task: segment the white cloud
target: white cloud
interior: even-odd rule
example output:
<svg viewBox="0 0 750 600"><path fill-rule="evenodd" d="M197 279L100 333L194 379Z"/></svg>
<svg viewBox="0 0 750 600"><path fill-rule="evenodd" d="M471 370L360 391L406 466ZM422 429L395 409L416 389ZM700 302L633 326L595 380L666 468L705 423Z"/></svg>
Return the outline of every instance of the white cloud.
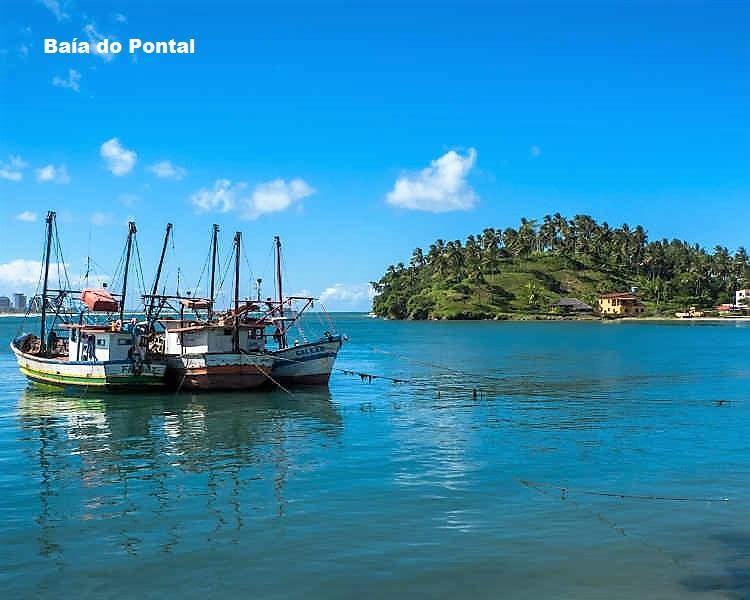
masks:
<svg viewBox="0 0 750 600"><path fill-rule="evenodd" d="M20 259L16 259L6 263L0 264L0 282L6 286L15 286L22 287L31 285L35 285L38 281L42 265L40 261Z"/></svg>
<svg viewBox="0 0 750 600"><path fill-rule="evenodd" d="M121 13L115 13L114 15L113 13L113 18L116 22L121 23L127 23L127 16Z"/></svg>
<svg viewBox="0 0 750 600"><path fill-rule="evenodd" d="M529 153L531 158L538 158L541 154L541 148L537 145L531 145Z"/></svg>
<svg viewBox="0 0 750 600"><path fill-rule="evenodd" d="M350 310L354 311L370 309L374 292L369 284L353 284L335 283L322 291L319 296L320 301L326 304L327 308L334 310Z"/></svg>
<svg viewBox="0 0 750 600"><path fill-rule="evenodd" d="M215 181L213 188L203 188L193 194L189 199L198 212L207 212L212 211L227 213L236 210L241 218L250 219L255 219L265 214L283 211L303 199L315 193L314 189L302 179L296 178L289 181L278 179L258 184L248 196L247 190L248 186L245 182L232 183L229 179L220 179Z"/></svg>
<svg viewBox="0 0 750 600"><path fill-rule="evenodd" d="M220 179L215 181L214 185L212 189L203 188L196 192L192 195L190 201L196 208L198 212L204 212L215 211L225 213L231 211L237 206L239 197L242 191L246 188L246 184L241 182L234 184L228 179Z"/></svg>
<svg viewBox="0 0 750 600"><path fill-rule="evenodd" d="M250 198L244 201L242 217L253 219L265 214L283 211L289 208L292 204L312 195L316 192L308 183L301 179L295 178L288 182L282 179L277 179L257 185Z"/></svg>
<svg viewBox="0 0 750 600"><path fill-rule="evenodd" d="M42 5L43 5L54 15L58 22L61 22L68 19L69 15L65 13L61 4L59 0L39 0Z"/></svg>
<svg viewBox="0 0 750 600"><path fill-rule="evenodd" d="M16 216L17 220L25 222L37 222L37 214L33 212L29 211L23 211Z"/></svg>
<svg viewBox="0 0 750 600"><path fill-rule="evenodd" d="M97 226L104 226L109 225L113 223L113 218L111 214L107 213L100 212L96 212L91 215L90 221L92 225Z"/></svg>
<svg viewBox="0 0 750 600"><path fill-rule="evenodd" d="M0 162L0 179L17 182L22 180L23 176L22 170L29 166L20 156L11 155L7 162Z"/></svg>
<svg viewBox="0 0 750 600"><path fill-rule="evenodd" d="M476 161L476 149L470 148L465 156L452 150L435 160L431 161L430 166L416 173L404 174L397 179L393 189L386 198L389 204L412 210L419 210L439 213L460 210L469 210L477 203L478 197L466 180Z"/></svg>
<svg viewBox="0 0 750 600"><path fill-rule="evenodd" d="M57 166L50 164L36 170L36 177L38 182L48 182L60 184L66 184L70 182L70 178L65 165L61 165Z"/></svg>
<svg viewBox="0 0 750 600"><path fill-rule="evenodd" d="M111 43L116 38L112 36L106 36L97 31L93 23L88 23L84 26L83 30L87 35L90 46L91 52L97 55L107 62L109 62L115 58L115 54L109 53L110 52L105 53L99 52L96 44L105 39L109 39Z"/></svg>
<svg viewBox="0 0 750 600"><path fill-rule="evenodd" d="M137 159L137 155L134 151L124 148L121 144L118 138L113 138L101 144L100 151L100 155L105 161L107 169L117 176L121 176L130 172L136 164Z"/></svg>
<svg viewBox="0 0 750 600"><path fill-rule="evenodd" d="M21 43L18 47L18 51L19 55L23 57L27 57L29 54L29 47L27 44Z"/></svg>
<svg viewBox="0 0 750 600"><path fill-rule="evenodd" d="M69 69L67 79L57 76L52 79L52 84L53 86L71 89L77 93L80 89L81 74L76 69Z"/></svg>
<svg viewBox="0 0 750 600"><path fill-rule="evenodd" d="M180 180L184 178L187 172L184 168L175 165L168 160L163 160L152 165L147 169L157 177L167 179Z"/></svg>
<svg viewBox="0 0 750 600"><path fill-rule="evenodd" d="M40 276L42 271L43 263L37 260L15 259L9 262L0 264L0 288L15 292L20 291L32 293L40 282ZM84 275L70 270L70 263L64 263L52 262L50 266L50 276L55 282L65 271L73 285L84 282ZM89 273L89 279L93 285L100 285L106 281L111 281L111 275L99 273Z"/></svg>

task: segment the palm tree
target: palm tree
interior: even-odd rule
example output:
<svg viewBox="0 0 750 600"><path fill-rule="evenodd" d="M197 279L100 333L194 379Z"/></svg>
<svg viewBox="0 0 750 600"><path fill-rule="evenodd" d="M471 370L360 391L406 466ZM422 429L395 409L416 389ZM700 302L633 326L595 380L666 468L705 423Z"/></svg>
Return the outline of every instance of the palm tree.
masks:
<svg viewBox="0 0 750 600"><path fill-rule="evenodd" d="M499 260L499 245L501 241L498 232L493 228L488 228L483 231L481 239L482 240L483 262L490 274L496 273Z"/></svg>
<svg viewBox="0 0 750 600"><path fill-rule="evenodd" d="M412 267L419 268L423 267L426 263L425 257L421 248L418 247L413 250L412 256L410 260L410 264Z"/></svg>

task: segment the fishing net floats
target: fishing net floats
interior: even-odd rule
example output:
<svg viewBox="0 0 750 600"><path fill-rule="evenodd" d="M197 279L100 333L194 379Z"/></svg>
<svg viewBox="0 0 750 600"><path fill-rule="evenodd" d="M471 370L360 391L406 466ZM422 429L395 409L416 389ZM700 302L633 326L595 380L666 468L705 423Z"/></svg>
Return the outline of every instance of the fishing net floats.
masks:
<svg viewBox="0 0 750 600"><path fill-rule="evenodd" d="M545 482L538 482L519 478L518 481L526 487L535 489L540 492L543 489L559 492L560 498L564 500L568 498L569 494L577 494L581 495L633 500L673 501L676 502L698 502L702 503L721 502L727 503L731 500L727 497L697 497L665 496L653 494L629 494L607 491L598 491L583 489L572 488L567 486L562 486Z"/></svg>
<svg viewBox="0 0 750 600"><path fill-rule="evenodd" d="M332 371L340 372L345 375L359 377L363 383L371 383L377 379L389 381L398 384L413 383L414 380L402 378L397 378L379 374L375 374L333 367ZM282 357L276 357L276 360L292 363L302 363L303 361Z"/></svg>
<svg viewBox="0 0 750 600"><path fill-rule="evenodd" d="M392 377L344 369L334 368L334 370L345 375L359 377L363 383L372 383L375 379L380 379L392 382L393 383L400 384L413 383L413 380Z"/></svg>
<svg viewBox="0 0 750 600"><path fill-rule="evenodd" d="M602 524L610 529L618 535L630 539L644 548L654 552L662 556L675 565L681 566L681 561L675 554L659 544L651 542L638 535L634 534L618 523L601 512L594 509L561 493L560 500L567 500L573 506L580 511L594 518ZM531 490L548 497L552 497L553 493L563 489L557 486L549 486L528 480L517 478L518 482Z"/></svg>
<svg viewBox="0 0 750 600"><path fill-rule="evenodd" d="M338 368L334 367L332 370L347 376L358 377L362 383L371 383L377 380L387 381L396 384L426 385L437 388L436 392L438 399L443 394L451 395L451 393L469 393L473 399L483 399L487 397L487 392L480 389L476 386L462 384L455 386L451 385L449 390L439 388L442 382L433 377L425 378L413 378L395 377L350 369ZM376 352L393 355L406 361L442 369L444 375L456 381L455 377L459 376L463 379L473 374L453 369L448 369L435 364L422 362L381 350L372 349ZM277 360L292 363L301 363L305 361L282 357L277 357Z"/></svg>

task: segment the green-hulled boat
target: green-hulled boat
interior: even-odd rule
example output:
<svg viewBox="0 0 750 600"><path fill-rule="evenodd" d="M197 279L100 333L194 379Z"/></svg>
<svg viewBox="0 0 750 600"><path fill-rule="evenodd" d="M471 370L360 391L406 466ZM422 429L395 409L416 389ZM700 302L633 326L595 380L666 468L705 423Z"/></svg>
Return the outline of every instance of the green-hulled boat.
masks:
<svg viewBox="0 0 750 600"><path fill-rule="evenodd" d="M123 327L123 309L133 240L136 232L135 223L129 223L122 291L119 302L106 288L86 289L81 292L70 290L50 290L48 285L53 235L55 231L55 212L49 212L46 219L46 246L42 277L43 287L40 297L41 315L39 334L25 333L11 340L11 348L16 357L20 371L31 381L66 388L128 390L158 387L165 385L166 362L161 357L152 355L148 349L148 337L142 334L148 330L134 321ZM80 294L76 300L86 305L90 313L105 313L104 321L92 324L84 322L84 312L80 313L78 323L61 323L56 330L55 323L64 318L61 309L63 299L71 299ZM47 333L48 315L52 311L52 324ZM61 336L57 330L66 332L67 336Z"/></svg>

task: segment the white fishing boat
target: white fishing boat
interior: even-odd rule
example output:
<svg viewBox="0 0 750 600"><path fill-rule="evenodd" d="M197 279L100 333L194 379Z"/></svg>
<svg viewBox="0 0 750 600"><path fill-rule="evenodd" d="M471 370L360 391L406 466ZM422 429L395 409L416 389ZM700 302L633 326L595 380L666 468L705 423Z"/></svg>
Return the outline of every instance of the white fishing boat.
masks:
<svg viewBox="0 0 750 600"><path fill-rule="evenodd" d="M301 318L306 311L314 306L316 299L312 297L294 296L284 298L282 289L281 254L281 241L277 235L274 239L277 301L274 303L266 301L270 308L266 319L273 329L272 337L277 347L269 350L275 359L273 369L271 374L274 380L287 385L327 385L334 367L335 361L344 341L345 337L334 332L334 326L326 314L328 330L320 336L310 340L302 328ZM291 337L297 337L290 342Z"/></svg>
<svg viewBox="0 0 750 600"><path fill-rule="evenodd" d="M327 385L338 354L343 342L341 335L331 335L313 342L301 343L276 350L272 353L275 360L272 372L272 376L280 383L306 385Z"/></svg>
<svg viewBox="0 0 750 600"><path fill-rule="evenodd" d="M258 387L267 381L274 363L273 357L258 351L258 345L253 343L254 329L246 326L236 327L210 323L162 320L165 331L165 352L167 361L169 385L178 389L197 390L240 390Z"/></svg>
<svg viewBox="0 0 750 600"><path fill-rule="evenodd" d="M163 330L159 335L161 347L167 362L167 377L169 385L178 390L245 390L258 387L268 381L274 364L274 358L264 351L263 326L244 316L249 307L239 304L241 233L236 233L234 240L235 270L234 293L234 309L222 313L214 314L218 226L214 225L211 257L210 298L196 298L177 295L169 296L155 294L151 296L151 304L157 297L161 305L168 303L178 303L179 319L155 318ZM197 317L202 309L206 312L205 318L186 319L185 310L192 311Z"/></svg>
<svg viewBox="0 0 750 600"><path fill-rule="evenodd" d="M91 288L78 292L68 289L51 290L48 285L53 235L56 235L55 212L49 212L46 219L46 243L42 282L40 328L39 334L25 333L12 339L11 346L21 372L31 381L60 387L124 390L158 387L165 385L166 364L148 352L146 339L141 335L142 327L135 322L123 327L123 306L127 288L127 278L133 240L136 232L135 224L131 222L129 228L123 286L119 301L105 288ZM65 299L75 300L89 308L87 313L79 312L79 323L57 322L66 318L61 309ZM105 313L104 322L88 323L84 319L95 313ZM60 332L67 332L67 337L60 336ZM48 325L48 317L52 317L52 323Z"/></svg>

